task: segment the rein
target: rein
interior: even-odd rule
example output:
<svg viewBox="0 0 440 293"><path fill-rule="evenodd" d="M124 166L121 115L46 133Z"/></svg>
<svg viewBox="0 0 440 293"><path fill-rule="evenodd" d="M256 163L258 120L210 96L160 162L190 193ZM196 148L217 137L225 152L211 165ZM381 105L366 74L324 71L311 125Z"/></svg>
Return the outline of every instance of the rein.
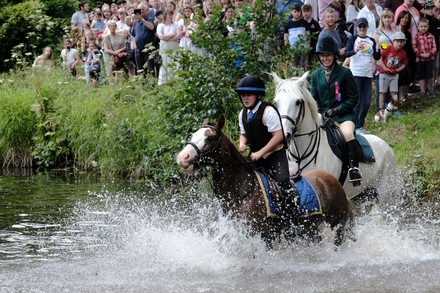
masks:
<svg viewBox="0 0 440 293"><path fill-rule="evenodd" d="M294 159L295 159L298 165L298 174L305 168L313 162L316 163L317 158L319 150L319 146L321 138L320 127L315 123L315 129L307 133L303 133L299 134L296 133L297 126L304 120L305 114L305 108L304 101L300 100L300 109L296 118L294 119L288 115L282 115L281 118L289 121L292 125L293 144L296 152L296 154L292 152L289 147L289 155ZM294 138L303 136L307 136L311 137L310 141L304 153L300 155L298 147L296 142ZM301 162L310 157L312 157L305 165L301 167Z"/></svg>
<svg viewBox="0 0 440 293"><path fill-rule="evenodd" d="M316 163L319 151L319 145L321 140L321 136L320 127L315 124L315 130L307 133L299 134L294 134L293 137L298 137L307 136L311 137L308 145L303 154L299 155L298 147L296 142L293 138L293 142L295 150L298 155L295 155L289 148L289 155L297 161L299 173L313 162ZM302 162L311 156L311 158L304 166L300 166Z"/></svg>
<svg viewBox="0 0 440 293"><path fill-rule="evenodd" d="M305 114L305 110L304 101L301 100L300 103L300 111L299 111L297 116L296 119L294 119L287 115L281 115L281 118L284 119L288 120L292 125L292 133L294 133L296 132L296 128L299 123L299 121L304 119Z"/></svg>

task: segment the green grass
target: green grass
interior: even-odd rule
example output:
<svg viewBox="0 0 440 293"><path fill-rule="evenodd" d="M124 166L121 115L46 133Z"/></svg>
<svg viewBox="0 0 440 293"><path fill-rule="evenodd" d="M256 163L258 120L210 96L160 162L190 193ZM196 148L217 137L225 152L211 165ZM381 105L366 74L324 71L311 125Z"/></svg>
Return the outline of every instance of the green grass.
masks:
<svg viewBox="0 0 440 293"><path fill-rule="evenodd" d="M374 112L374 105L371 106L366 124L366 128L376 135L385 140L393 149L399 166L409 181L415 184L414 188L422 195L430 197L439 197L440 183L440 95L433 97L421 97L416 94L409 97L405 102L400 105L399 110L405 117L399 118L394 116L390 118L384 123L381 122L377 123L373 122Z"/></svg>

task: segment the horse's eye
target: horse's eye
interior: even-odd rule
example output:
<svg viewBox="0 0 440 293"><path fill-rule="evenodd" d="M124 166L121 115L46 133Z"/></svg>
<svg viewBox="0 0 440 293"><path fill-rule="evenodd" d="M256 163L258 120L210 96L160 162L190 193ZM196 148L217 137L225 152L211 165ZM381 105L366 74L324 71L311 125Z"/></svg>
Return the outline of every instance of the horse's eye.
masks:
<svg viewBox="0 0 440 293"><path fill-rule="evenodd" d="M214 140L214 137L212 136L208 136L207 139L210 143L211 142Z"/></svg>
<svg viewBox="0 0 440 293"><path fill-rule="evenodd" d="M297 100L296 103L297 107L298 106L303 102L301 100Z"/></svg>

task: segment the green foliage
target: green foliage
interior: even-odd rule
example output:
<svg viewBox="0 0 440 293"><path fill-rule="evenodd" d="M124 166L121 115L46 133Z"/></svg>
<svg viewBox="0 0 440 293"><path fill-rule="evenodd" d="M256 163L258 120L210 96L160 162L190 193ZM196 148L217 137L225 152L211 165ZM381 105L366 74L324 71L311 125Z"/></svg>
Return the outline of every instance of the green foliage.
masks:
<svg viewBox="0 0 440 293"><path fill-rule="evenodd" d="M35 166L44 168L72 167L82 170L94 170L104 175L159 181L173 179L180 176L175 163L175 155L183 146L187 135L199 127L204 118L216 119L220 114L224 114L229 122L226 132L233 139L238 138L237 114L242 106L234 90L238 81L246 74L258 74L266 81L267 93L266 100L271 101L273 94L273 85L267 73L274 71L284 78L301 74L302 70L294 66L293 58L305 52L301 49L282 45L276 38L280 20L270 18L266 11L273 11L274 7L260 1L246 11L246 19L255 23L255 30L247 27L244 31L225 37L225 28L218 22L219 12L208 22L199 22L197 31L192 34L192 39L203 54L179 52L176 59L178 66L186 70L177 70L177 78L160 87L155 86L156 81L134 79L121 84L98 87L87 87L84 81L66 77L60 69L32 74L28 66L33 57L46 45L58 42L61 21L56 20L49 31L48 24L54 20L45 14L41 1L27 1L16 5L9 4L0 9L0 21L5 24L0 27L0 59L7 54L10 63L0 65L0 71L13 66L23 70L0 75L0 163L6 166ZM367 128L390 143L402 168L410 170L407 181L419 195L437 194L440 189L439 137L435 135L439 122L439 100L418 100L406 102L400 110L406 115L403 119L389 119L386 124L367 124ZM61 9L55 0L43 2L51 5L50 12ZM76 10L77 3L72 3L64 13L70 15ZM12 47L15 60L9 59Z"/></svg>
<svg viewBox="0 0 440 293"><path fill-rule="evenodd" d="M197 24L197 30L190 36L199 50L198 54L187 52L180 52L177 63L183 68L189 68L189 70L180 71L176 96L173 100L165 105L170 111L174 111L173 119L180 122L170 126L171 130L180 133L187 133L207 117L216 119L222 113L229 121L233 121L232 126L232 133L238 134L236 122L241 103L234 90L239 80L247 74L258 74L269 83L269 72L274 71L281 65L278 61L287 62L285 66L289 72L294 65L291 61L297 55L305 51L295 50L283 45L277 38L277 34L279 27L279 19L270 17L269 11L274 11L274 6L266 1L256 1L252 8L246 9L246 19L254 25L243 28L234 27L235 33L231 34L219 20L220 16L218 6L213 15L206 23L200 18L195 20ZM270 93L266 99L271 100Z"/></svg>
<svg viewBox="0 0 440 293"><path fill-rule="evenodd" d="M60 20L56 21L51 17L45 14L45 7L40 1L32 0L12 5L5 6L0 9L0 36L0 60L4 60L0 64L0 72L13 68L17 69L21 69L27 66L34 60L35 56L41 54L42 50L45 46L54 46L59 43L59 39L62 34L62 24L65 20Z"/></svg>
<svg viewBox="0 0 440 293"><path fill-rule="evenodd" d="M3 166L16 167L29 165L31 161L32 138L36 119L34 114L31 109L33 103L34 93L32 87L24 85L19 81L24 77L20 74L13 76L8 75L0 79L0 87L1 91L0 98L0 160Z"/></svg>
<svg viewBox="0 0 440 293"><path fill-rule="evenodd" d="M169 111L161 107L169 100L173 100L175 92L157 88L147 81L142 83L137 80L129 81L122 85L113 85L97 88L87 87L84 81L66 77L59 68L49 72L39 72L33 75L27 70L1 76L0 101L5 106L0 108L0 162L6 165L35 166L43 168L73 167L80 170L95 170L106 176L120 176L132 178L144 178L150 180L162 180L170 178L177 173L173 158L182 145L179 136L170 131L165 121L172 121ZM21 154L18 150L27 150L26 161L19 162Z"/></svg>
<svg viewBox="0 0 440 293"><path fill-rule="evenodd" d="M370 110L370 116L367 120L367 128L373 131L374 134L384 139L388 142L393 149L398 163L404 173L407 184L413 191L413 193L422 196L432 196L439 194L440 186L440 162L438 158L440 157L440 136L437 135L440 122L440 101L438 97L432 98L420 98L417 94L408 98L406 102L401 105L398 109L405 115L402 118L392 117L384 123L372 123L374 112Z"/></svg>

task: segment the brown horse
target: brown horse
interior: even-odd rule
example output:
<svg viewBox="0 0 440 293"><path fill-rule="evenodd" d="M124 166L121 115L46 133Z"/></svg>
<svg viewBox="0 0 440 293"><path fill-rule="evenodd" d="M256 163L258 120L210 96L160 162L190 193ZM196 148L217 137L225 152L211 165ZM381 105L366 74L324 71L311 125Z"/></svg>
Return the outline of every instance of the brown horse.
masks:
<svg viewBox="0 0 440 293"><path fill-rule="evenodd" d="M268 216L267 203L264 198L255 171L254 164L242 155L222 131L226 120L221 116L217 125L213 126L205 122L203 127L192 134L191 138L183 149L177 156L177 163L183 172L192 173L196 167L209 165L212 169L212 176L214 192L219 200L224 211L247 220L250 224L252 231L259 233L271 247L272 241L278 237L282 231L277 217ZM352 205L338 180L327 172L320 170L316 170L302 174L309 182L318 196L321 206L322 214L304 216L300 217L299 228L295 231L300 235L313 235L315 239L320 239L318 227L325 222L335 233L334 244L339 245L343 242L345 232L352 222ZM271 193L279 192L276 187Z"/></svg>

